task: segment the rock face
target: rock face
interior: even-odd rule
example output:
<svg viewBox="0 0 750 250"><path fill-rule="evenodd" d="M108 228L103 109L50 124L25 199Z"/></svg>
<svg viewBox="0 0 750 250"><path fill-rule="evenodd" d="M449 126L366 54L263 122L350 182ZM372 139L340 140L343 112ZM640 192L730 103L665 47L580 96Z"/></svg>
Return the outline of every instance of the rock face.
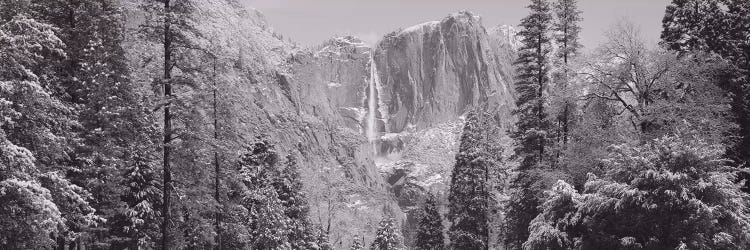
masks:
<svg viewBox="0 0 750 250"><path fill-rule="evenodd" d="M401 222L405 217L399 208L389 185L374 163L375 156L373 147L364 135L365 131L366 101L371 49L355 37L341 37L332 39L311 49L296 51L286 64L289 69L287 80L299 112L300 116L307 120L316 121L329 128L325 131L332 131L332 139L323 136L321 141L302 144L314 148L321 147L333 153L332 158L335 162L326 166L312 166L325 174L308 185L310 192L322 194L311 198L311 204L318 204L313 209L313 218L322 218L319 223L323 225L332 224L331 241L336 249L347 249L354 235L365 236L366 243L373 239L379 220L386 216L394 216ZM324 155L329 152L315 152Z"/></svg>
<svg viewBox="0 0 750 250"><path fill-rule="evenodd" d="M429 22L411 27L386 35L376 48L374 56L382 88L378 94L379 109L385 112L376 114L380 119L379 132L388 133L398 133L413 127L418 130L455 120L477 104L487 102L498 105L506 112L512 109L514 100L511 86L512 78L508 52L489 36L482 24L480 18L468 12L462 12L448 16L440 22Z"/></svg>
<svg viewBox="0 0 750 250"><path fill-rule="evenodd" d="M480 18L468 12L461 12L448 16L440 21L428 22L387 34L374 50L372 67L377 68L377 77L370 77L369 82L373 82L377 107L366 107L366 111L374 110L376 134L375 144L380 158L379 167L386 176L400 207L408 215L404 225L404 235L408 242L413 239L418 205L428 191L446 199L458 143L463 124L462 116L478 105L487 105L498 111L500 117L507 117L504 128L513 124L511 111L515 106L513 89L513 62L518 44L515 31L509 26L499 26L488 31L483 26ZM364 123L371 122L365 118Z"/></svg>

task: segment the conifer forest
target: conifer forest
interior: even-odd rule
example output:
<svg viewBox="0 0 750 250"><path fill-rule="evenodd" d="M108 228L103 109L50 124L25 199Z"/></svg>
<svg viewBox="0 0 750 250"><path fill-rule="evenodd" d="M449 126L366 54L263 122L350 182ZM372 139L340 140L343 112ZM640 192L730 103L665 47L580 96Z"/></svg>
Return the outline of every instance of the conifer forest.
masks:
<svg viewBox="0 0 750 250"><path fill-rule="evenodd" d="M290 0L0 0L0 249L90 250L95 249L208 249L465 250L750 249L750 0L463 0L406 1ZM639 5L644 19L611 16L607 4ZM394 11L411 11L414 17L448 6L457 7L426 22L391 24L412 17ZM340 28L357 24L373 27L373 36ZM305 34L328 37L311 44ZM488 5L509 10L492 14ZM318 25L328 19L341 26ZM380 20L365 20L374 12Z"/></svg>

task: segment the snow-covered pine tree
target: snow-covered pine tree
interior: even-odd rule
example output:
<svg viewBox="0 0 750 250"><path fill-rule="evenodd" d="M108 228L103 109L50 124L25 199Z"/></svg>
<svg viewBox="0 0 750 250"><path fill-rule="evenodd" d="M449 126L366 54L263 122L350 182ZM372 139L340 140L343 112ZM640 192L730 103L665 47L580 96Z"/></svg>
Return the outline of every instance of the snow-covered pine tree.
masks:
<svg viewBox="0 0 750 250"><path fill-rule="evenodd" d="M315 230L316 234L315 241L315 247L311 248L314 249L325 250L329 250L333 249L332 245L330 243L329 237L327 231L322 228L323 227L317 226Z"/></svg>
<svg viewBox="0 0 750 250"><path fill-rule="evenodd" d="M580 195L569 185L559 182L549 194L542 208L543 212L536 217L530 228L532 233L524 245L525 249L553 249L557 246L568 248L574 246L581 249L746 249L750 247L750 216L746 213L750 196L740 190L740 184L734 182L737 169L729 166L721 159L724 146L711 144L699 139L668 136L640 145L624 144L615 146L609 158L603 161L607 170L601 178L592 174L586 183L584 193Z"/></svg>
<svg viewBox="0 0 750 250"><path fill-rule="evenodd" d="M433 194L429 194L423 205L420 218L419 219L415 244L415 249L426 250L438 250L445 249L445 241L443 233L443 221L439 211L436 198Z"/></svg>
<svg viewBox="0 0 750 250"><path fill-rule="evenodd" d="M555 16L552 27L554 41L558 47L556 56L561 59L563 64L567 65L572 57L578 55L579 51L582 46L579 41L579 35L581 30L580 23L583 20L581 16L582 12L578 8L578 0L556 0L552 7Z"/></svg>
<svg viewBox="0 0 750 250"><path fill-rule="evenodd" d="M136 148L133 152L127 154L129 160L124 173L122 185L125 189L120 198L125 204L125 211L118 214L108 222L113 239L107 244L113 248L129 248L133 249L148 248L155 248L159 233L160 214L159 210L161 202L160 182L156 171L157 163L156 157L148 153L142 154L146 149L140 149ZM133 145L135 148L139 145Z"/></svg>
<svg viewBox="0 0 750 250"><path fill-rule="evenodd" d="M240 160L240 172L242 181L246 188L241 195L241 205L247 209L248 213L245 223L250 233L248 247L255 249L280 249L289 248L288 236L290 232L290 220L285 214L285 209L273 184L279 173L277 169L279 160L273 145L266 140L260 140L252 145Z"/></svg>
<svg viewBox="0 0 750 250"><path fill-rule="evenodd" d="M350 250L360 250L364 249L364 245L362 241L358 235L354 235L350 248Z"/></svg>
<svg viewBox="0 0 750 250"><path fill-rule="evenodd" d="M379 223L375 238L371 245L370 250L398 250L403 249L403 239L395 223L395 219L390 217L386 217Z"/></svg>
<svg viewBox="0 0 750 250"><path fill-rule="evenodd" d="M296 159L290 155L287 158L283 168L272 184L274 188L277 192L282 205L284 208L284 213L289 220L290 233L288 235L290 243L293 249L300 249L305 248L308 243L306 241L313 233L309 224L308 218L309 214L309 208L306 197L302 191L303 188Z"/></svg>
<svg viewBox="0 0 750 250"><path fill-rule="evenodd" d="M505 243L512 249L518 249L528 236L528 224L536 216L538 203L535 198L540 191L536 185L540 178L533 171L550 167L550 163L549 141L551 125L545 109L547 100L546 95L549 83L548 73L550 69L551 47L552 14L548 0L532 0L528 7L530 11L529 15L522 19L518 35L522 37L522 45L518 53L518 58L514 63L517 73L515 88L518 94L516 102L517 108L513 113L517 116L516 128L509 134L515 141L517 146L514 151L514 158L520 160L519 173L512 183L512 192L507 213L505 227Z"/></svg>
<svg viewBox="0 0 750 250"><path fill-rule="evenodd" d="M284 208L275 190L271 186L267 186L255 191L244 199L244 205L249 208L250 221L249 225L250 235L252 242L250 243L251 249L291 249L290 243L288 237L290 230L290 220L284 215Z"/></svg>
<svg viewBox="0 0 750 250"><path fill-rule="evenodd" d="M545 191L547 197L540 207L540 214L532 220L529 226L529 237L523 244L523 249L528 250L567 249L575 249L575 237L580 236L580 224L579 217L574 216L581 202L581 197L572 185L560 180L549 191Z"/></svg>
<svg viewBox="0 0 750 250"><path fill-rule="evenodd" d="M515 86L518 98L516 102L517 108L513 113L518 117L515 128L510 136L517 141L518 146L515 150L515 157L520 158L521 162L520 170L530 169L540 165L544 165L549 162L548 153L545 149L548 144L550 122L547 118L546 105L546 92L549 86L549 79L551 43L550 32L552 28L552 19L550 6L547 0L532 0L528 7L531 11L529 15L522 19L518 35L522 37L522 46L519 50L517 59L514 63L517 73L517 79Z"/></svg>
<svg viewBox="0 0 750 250"><path fill-rule="evenodd" d="M65 56L63 43L55 33L56 29L50 25L30 18L31 14L24 2L13 2L8 9L8 2L0 2L0 44L0 59L6 63L0 64L0 129L0 202L0 215L3 219L0 226L0 249L41 249L50 248L56 243L52 238L59 239L63 236L77 238L75 234L99 221L89 203L89 193L62 176L55 162L64 160L71 147L73 138L71 131L76 124L73 118L73 109L54 95L52 68Z"/></svg>
<svg viewBox="0 0 750 250"><path fill-rule="evenodd" d="M552 102L555 106L557 124L556 139L556 161L559 160L561 154L566 150L569 138L570 127L574 121L572 114L574 114L577 107L576 102L577 97L572 88L570 80L573 77L570 68L569 62L574 56L578 55L578 51L582 46L579 41L581 13L578 9L577 0L556 0L553 5L554 18L552 30L553 32L553 38L557 47L555 64L557 69L553 77L554 81L552 93L553 98Z"/></svg>
<svg viewBox="0 0 750 250"><path fill-rule="evenodd" d="M148 119L145 103L130 80L122 42L125 32L122 6L115 0L91 0L71 1L59 0L43 1L33 0L28 7L30 14L38 20L43 20L57 28L56 32L64 44L65 58L54 66L55 96L74 108L78 125L75 136L80 139L73 147L66 162L67 169L64 173L65 177L92 192L92 205L98 214L107 219L107 223L101 223L93 228L79 228L80 233L86 234L87 242L71 242L106 248L113 244L136 241L120 230L130 224L112 224L123 222L113 217L128 215L119 214L122 210L121 196L129 194L122 193L123 175L130 175L125 170L144 163L139 161L153 157L134 159L134 155L146 155L156 151L155 129ZM111 228L117 232L108 232Z"/></svg>
<svg viewBox="0 0 750 250"><path fill-rule="evenodd" d="M49 190L45 188L34 178L32 171L37 171L32 154L28 149L14 145L5 138L5 132L0 130L0 164L1 168L0 175L0 218L4 218L0 222L0 248L7 249L48 249L54 247L55 241L49 237L60 234L65 225L64 220L58 208L54 203ZM2 40L2 32L0 32L0 40Z"/></svg>
<svg viewBox="0 0 750 250"><path fill-rule="evenodd" d="M467 115L463 131L460 140L459 151L456 157L456 163L452 172L448 199L449 205L448 219L451 223L448 233L452 249L488 249L488 237L490 192L489 187L490 169L494 168L492 154L499 155L499 152L489 152L486 143L484 132L490 130L482 124L484 118L479 111L472 111Z"/></svg>
<svg viewBox="0 0 750 250"><path fill-rule="evenodd" d="M193 84L190 78L180 74L192 71L187 68L181 68L192 64L182 61L188 58L187 54L194 47L191 38L196 36L196 30L193 23L195 8L192 0L147 0L140 3L140 8L145 14L146 20L141 26L141 34L149 41L163 47L163 57L161 61L163 72L160 78L154 79L156 92L164 98L158 102L163 110L162 159L163 163L162 188L162 198L161 211L162 221L160 229L162 236L159 248L166 250L173 245L171 237L172 231L170 227L174 224L172 220L172 192L174 188L172 166L174 149L173 142L176 135L174 131L174 115L177 111L177 99L174 90L182 85L189 85Z"/></svg>
<svg viewBox="0 0 750 250"><path fill-rule="evenodd" d="M734 122L740 126L733 134L737 137L727 151L727 156L735 162L736 166L750 166L750 136L750 43L747 38L750 34L750 2L741 0L674 0L667 7L662 23L663 29L661 36L662 42L667 48L687 54L697 51L713 53L730 63L731 67L724 72L722 77L717 79L720 86L731 93L732 101L731 106ZM745 181L744 191L750 193L750 174L742 173L739 178Z"/></svg>

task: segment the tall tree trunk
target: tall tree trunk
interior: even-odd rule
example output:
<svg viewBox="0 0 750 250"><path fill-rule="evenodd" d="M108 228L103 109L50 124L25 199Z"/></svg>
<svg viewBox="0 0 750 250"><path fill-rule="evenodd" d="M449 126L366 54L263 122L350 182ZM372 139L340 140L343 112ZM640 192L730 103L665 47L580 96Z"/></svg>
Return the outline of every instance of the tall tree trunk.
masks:
<svg viewBox="0 0 750 250"><path fill-rule="evenodd" d="M164 110L163 164L163 181L162 186L163 194L162 215L163 219L161 227L162 238L161 241L161 250L167 250L169 247L169 234L171 186L172 186L170 163L171 139L172 130L171 123L171 115L170 111L172 94L171 75L172 64L171 61L171 49L172 35L170 29L171 15L170 0L164 0L164 12L165 16L164 23L164 77L163 81L164 87L164 95L166 102Z"/></svg>
<svg viewBox="0 0 750 250"><path fill-rule="evenodd" d="M539 34L537 44L537 56L538 64L537 81L538 85L537 102L538 107L537 108L538 123L540 127L544 124L543 95L544 88L543 84L543 77L544 79L543 70L543 58L544 58L542 46L542 34ZM545 140L544 136L539 136L539 158L538 160L540 164L543 162L544 154Z"/></svg>
<svg viewBox="0 0 750 250"><path fill-rule="evenodd" d="M216 249L221 250L221 215L223 206L222 206L220 198L220 179L221 171L220 167L219 158L218 146L216 146L214 150L214 165L215 169L214 188L215 190L214 197L218 205L218 208L215 215L215 228L217 235L216 242L217 246ZM213 119L214 135L214 140L216 144L218 141L218 128L217 95L216 72L216 60L214 57L213 70L213 79L214 83L213 92L213 111L214 115Z"/></svg>

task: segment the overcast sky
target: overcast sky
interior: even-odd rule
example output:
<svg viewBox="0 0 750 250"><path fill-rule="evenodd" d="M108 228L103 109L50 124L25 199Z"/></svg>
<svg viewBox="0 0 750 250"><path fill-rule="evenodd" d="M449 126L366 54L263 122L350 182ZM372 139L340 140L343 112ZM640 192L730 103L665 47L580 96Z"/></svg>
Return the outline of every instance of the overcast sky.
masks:
<svg viewBox="0 0 750 250"><path fill-rule="evenodd" d="M370 43L374 43L383 35L391 31L429 21L439 20L451 13L467 10L482 17L485 27L490 27L501 24L518 25L523 17L529 13L526 7L530 0L240 0L264 13L272 27L279 33L305 46L314 45L334 36L355 35ZM583 45L587 48L594 48L604 39L603 31L620 19L628 19L641 28L642 35L651 42L658 41L664 9L670 0L579 0L579 7L583 12L582 32L581 36Z"/></svg>

